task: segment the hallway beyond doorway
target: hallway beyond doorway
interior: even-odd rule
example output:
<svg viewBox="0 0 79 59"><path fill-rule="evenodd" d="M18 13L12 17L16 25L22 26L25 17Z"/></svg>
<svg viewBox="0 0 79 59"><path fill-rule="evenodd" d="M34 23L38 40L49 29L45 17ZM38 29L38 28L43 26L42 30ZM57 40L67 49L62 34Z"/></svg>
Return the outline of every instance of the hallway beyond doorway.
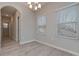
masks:
<svg viewBox="0 0 79 59"><path fill-rule="evenodd" d="M14 42L18 42L19 44L19 17L20 15L17 9L11 6L3 6L5 7L1 8L1 47L6 47L4 46L11 44L9 43L13 41Z"/></svg>

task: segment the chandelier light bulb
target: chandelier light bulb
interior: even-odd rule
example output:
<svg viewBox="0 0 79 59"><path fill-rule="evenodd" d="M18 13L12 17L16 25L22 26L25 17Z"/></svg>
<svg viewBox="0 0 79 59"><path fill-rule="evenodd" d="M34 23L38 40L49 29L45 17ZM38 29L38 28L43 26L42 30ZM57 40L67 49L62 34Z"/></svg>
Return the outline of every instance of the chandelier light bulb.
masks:
<svg viewBox="0 0 79 59"><path fill-rule="evenodd" d="M41 3L37 2L27 2L28 7L33 10L37 10L41 8L42 4L41 6Z"/></svg>
<svg viewBox="0 0 79 59"><path fill-rule="evenodd" d="M41 8L41 4L38 4L38 8Z"/></svg>
<svg viewBox="0 0 79 59"><path fill-rule="evenodd" d="M29 8L33 9L32 8L32 5L30 3Z"/></svg>
<svg viewBox="0 0 79 59"><path fill-rule="evenodd" d="M35 6L35 10L37 10L37 6Z"/></svg>

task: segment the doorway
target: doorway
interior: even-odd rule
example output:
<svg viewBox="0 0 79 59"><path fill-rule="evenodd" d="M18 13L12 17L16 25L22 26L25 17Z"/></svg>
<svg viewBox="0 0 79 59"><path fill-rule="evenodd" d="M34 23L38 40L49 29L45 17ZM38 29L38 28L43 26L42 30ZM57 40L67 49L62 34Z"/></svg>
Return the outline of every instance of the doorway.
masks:
<svg viewBox="0 0 79 59"><path fill-rule="evenodd" d="M19 18L20 14L17 9L11 6L6 6L2 8L1 9L1 47L5 47L11 45L19 43Z"/></svg>

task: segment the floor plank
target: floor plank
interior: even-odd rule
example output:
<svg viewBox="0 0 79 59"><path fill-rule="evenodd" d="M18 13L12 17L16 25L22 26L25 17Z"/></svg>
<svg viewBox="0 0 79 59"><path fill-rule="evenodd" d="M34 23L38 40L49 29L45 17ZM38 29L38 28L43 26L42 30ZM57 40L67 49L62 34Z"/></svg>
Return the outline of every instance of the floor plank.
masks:
<svg viewBox="0 0 79 59"><path fill-rule="evenodd" d="M17 42L13 41L12 42L8 42L8 44L4 45L5 46L1 48L0 51L0 56L73 56L73 55L64 51L59 50L55 48L50 47L40 43L36 42L37 41L32 42L19 46L19 44Z"/></svg>

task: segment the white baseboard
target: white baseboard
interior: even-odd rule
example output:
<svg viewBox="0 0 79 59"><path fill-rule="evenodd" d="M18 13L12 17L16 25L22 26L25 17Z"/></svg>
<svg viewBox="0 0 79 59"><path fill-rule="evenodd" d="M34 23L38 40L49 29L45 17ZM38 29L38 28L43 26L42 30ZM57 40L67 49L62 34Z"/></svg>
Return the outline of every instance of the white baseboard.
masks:
<svg viewBox="0 0 79 59"><path fill-rule="evenodd" d="M21 45L28 43L35 41L39 42L39 43L47 45L51 47L59 49L63 51L65 51L74 55L79 56L79 53L71 51L72 50L65 49L61 47L56 46L49 43L38 40L29 40L31 41L20 42Z"/></svg>
<svg viewBox="0 0 79 59"><path fill-rule="evenodd" d="M20 42L21 45L29 43L34 41L36 40L29 40L31 41Z"/></svg>
<svg viewBox="0 0 79 59"><path fill-rule="evenodd" d="M53 45L42 41L36 40L34 41L36 41L43 44L47 45L51 47L59 49L63 51L65 51L74 55L79 56L79 53L71 51L71 50L66 49Z"/></svg>

